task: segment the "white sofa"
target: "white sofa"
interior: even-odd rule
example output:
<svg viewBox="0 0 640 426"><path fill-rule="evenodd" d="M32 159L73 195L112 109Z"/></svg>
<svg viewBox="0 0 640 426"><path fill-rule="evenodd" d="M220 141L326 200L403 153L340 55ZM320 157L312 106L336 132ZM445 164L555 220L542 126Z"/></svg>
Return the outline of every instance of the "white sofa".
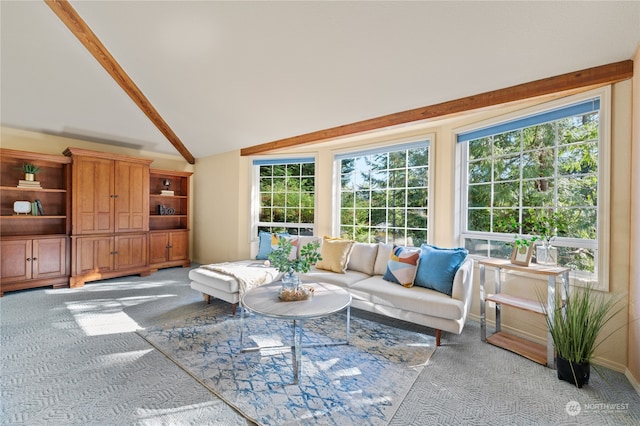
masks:
<svg viewBox="0 0 640 426"><path fill-rule="evenodd" d="M300 278L304 281L331 283L347 289L352 296L352 307L430 327L436 329L436 344L440 345L441 331L461 334L472 304L473 260L467 257L455 273L451 296L434 290L418 286L407 287L383 279L393 246L388 244L373 244L355 243L352 248L348 263L344 273L338 273L314 267L307 274L300 274ZM208 297L213 296L233 304L232 311L237 312L235 307L239 300L239 284L237 279L219 272L210 270L204 266L190 270L191 287ZM301 247L316 237L301 237L298 246ZM255 264L257 260L244 260L233 264ZM277 280L279 276L270 272L270 279Z"/></svg>

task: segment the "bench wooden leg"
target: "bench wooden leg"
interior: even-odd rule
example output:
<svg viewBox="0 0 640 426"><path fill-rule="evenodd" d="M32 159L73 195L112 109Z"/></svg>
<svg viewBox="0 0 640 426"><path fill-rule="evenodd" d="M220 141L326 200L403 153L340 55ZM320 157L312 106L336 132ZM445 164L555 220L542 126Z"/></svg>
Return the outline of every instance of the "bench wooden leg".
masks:
<svg viewBox="0 0 640 426"><path fill-rule="evenodd" d="M234 317L236 314L236 310L237 306L234 302L234 304L232 304L232 313Z"/></svg>
<svg viewBox="0 0 640 426"><path fill-rule="evenodd" d="M440 346L441 342L441 331L440 329L436 329L436 346Z"/></svg>

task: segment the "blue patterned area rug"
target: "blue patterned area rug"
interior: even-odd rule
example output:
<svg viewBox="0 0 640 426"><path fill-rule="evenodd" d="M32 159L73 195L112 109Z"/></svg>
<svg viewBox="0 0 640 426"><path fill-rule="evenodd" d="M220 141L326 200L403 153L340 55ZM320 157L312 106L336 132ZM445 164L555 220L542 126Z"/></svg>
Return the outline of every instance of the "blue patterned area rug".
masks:
<svg viewBox="0 0 640 426"><path fill-rule="evenodd" d="M241 352L240 332L241 316L232 317L227 303L215 303L197 313L169 324L147 328L138 332L141 336L210 390L253 422L264 425L285 425L312 424L335 425L387 425L403 399L435 350L435 337L396 328L351 315L350 345L305 347L302 351L302 370L299 383L294 386L291 350L263 348L253 352ZM245 317L245 347L265 347L292 344L292 323L251 314ZM324 344L344 340L346 331L346 313L342 312L324 318L304 321L303 345Z"/></svg>

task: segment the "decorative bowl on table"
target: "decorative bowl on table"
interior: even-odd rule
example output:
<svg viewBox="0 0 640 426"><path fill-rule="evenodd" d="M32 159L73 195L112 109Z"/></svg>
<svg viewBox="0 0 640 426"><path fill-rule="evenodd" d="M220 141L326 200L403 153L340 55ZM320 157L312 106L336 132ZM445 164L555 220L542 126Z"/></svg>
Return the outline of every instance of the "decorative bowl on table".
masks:
<svg viewBox="0 0 640 426"><path fill-rule="evenodd" d="M296 288L282 288L279 292L279 296L280 300L285 301L298 301L307 300L313 297L314 292L314 288L309 285L301 285Z"/></svg>

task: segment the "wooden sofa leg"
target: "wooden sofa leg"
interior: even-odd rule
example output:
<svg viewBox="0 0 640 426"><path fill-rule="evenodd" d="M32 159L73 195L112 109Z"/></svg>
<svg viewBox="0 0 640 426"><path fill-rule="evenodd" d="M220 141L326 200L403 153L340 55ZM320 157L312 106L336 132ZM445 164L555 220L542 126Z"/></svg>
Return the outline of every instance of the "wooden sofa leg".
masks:
<svg viewBox="0 0 640 426"><path fill-rule="evenodd" d="M441 344L441 331L440 329L436 329L436 346L440 346Z"/></svg>
<svg viewBox="0 0 640 426"><path fill-rule="evenodd" d="M212 296L207 294L203 293L204 299L208 305L209 304L211 303Z"/></svg>
<svg viewBox="0 0 640 426"><path fill-rule="evenodd" d="M235 304L236 303L232 304L232 313L234 317L236 314L236 309L237 305Z"/></svg>

